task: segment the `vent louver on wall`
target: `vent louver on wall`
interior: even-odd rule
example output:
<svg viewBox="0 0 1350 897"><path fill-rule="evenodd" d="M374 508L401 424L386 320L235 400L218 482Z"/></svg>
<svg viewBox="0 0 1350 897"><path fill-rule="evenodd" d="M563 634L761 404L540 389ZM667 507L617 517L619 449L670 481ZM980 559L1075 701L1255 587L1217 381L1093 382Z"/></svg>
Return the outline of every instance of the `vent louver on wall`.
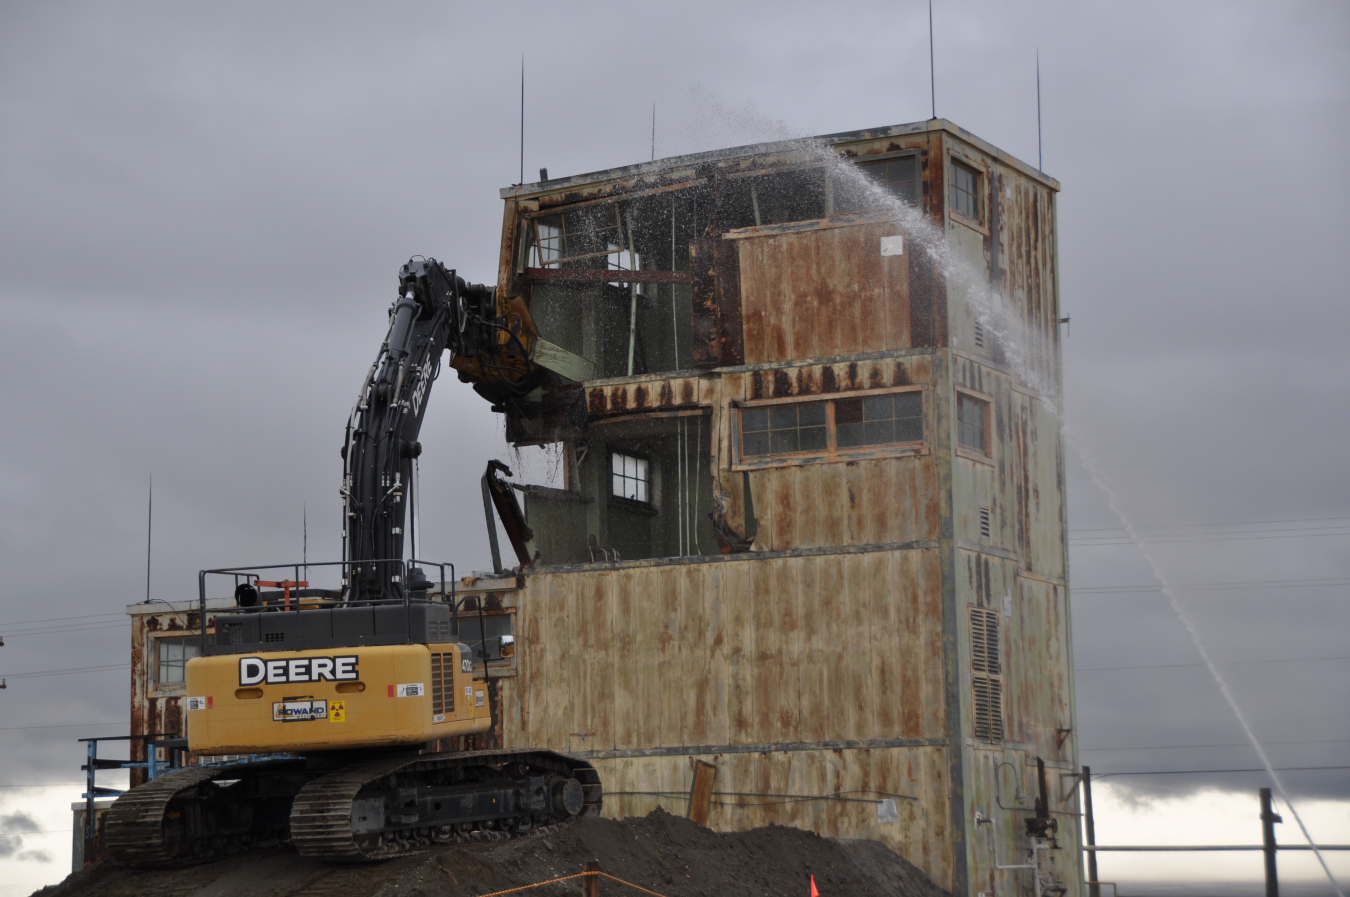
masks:
<svg viewBox="0 0 1350 897"><path fill-rule="evenodd" d="M991 516L989 508L983 506L979 508L980 534L982 538L987 539L991 538Z"/></svg>
<svg viewBox="0 0 1350 897"><path fill-rule="evenodd" d="M983 326L979 320L974 321L974 343L977 348L983 348L985 344L985 336Z"/></svg>
<svg viewBox="0 0 1350 897"><path fill-rule="evenodd" d="M998 612L972 607L970 611L974 734L979 739L999 743L1005 738L1001 697L1001 666Z"/></svg>
<svg viewBox="0 0 1350 897"><path fill-rule="evenodd" d="M453 683L454 655L450 653L433 653L431 657L431 681L433 705L433 714L438 715L454 712L454 688Z"/></svg>

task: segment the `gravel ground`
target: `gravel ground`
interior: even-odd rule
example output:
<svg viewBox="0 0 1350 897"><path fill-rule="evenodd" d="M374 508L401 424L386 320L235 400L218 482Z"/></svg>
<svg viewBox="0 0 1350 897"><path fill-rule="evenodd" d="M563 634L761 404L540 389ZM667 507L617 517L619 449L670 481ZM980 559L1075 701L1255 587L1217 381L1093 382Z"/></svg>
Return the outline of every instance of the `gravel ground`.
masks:
<svg viewBox="0 0 1350 897"><path fill-rule="evenodd" d="M35 892L43 897L353 897L446 897L453 895L480 895L579 873L584 862L597 859L603 872L667 897L808 897L810 876L814 875L821 897L950 897L923 873L878 842L837 840L777 825L741 833L720 834L659 810L647 816L621 821L587 818L548 837L537 836L496 843L460 845L434 849L421 855L369 865L339 866L322 864L281 849L178 870L142 872L100 864L72 875L60 884ZM574 897L582 892L580 879L523 891L521 897ZM637 897L641 892L602 878L601 894Z"/></svg>

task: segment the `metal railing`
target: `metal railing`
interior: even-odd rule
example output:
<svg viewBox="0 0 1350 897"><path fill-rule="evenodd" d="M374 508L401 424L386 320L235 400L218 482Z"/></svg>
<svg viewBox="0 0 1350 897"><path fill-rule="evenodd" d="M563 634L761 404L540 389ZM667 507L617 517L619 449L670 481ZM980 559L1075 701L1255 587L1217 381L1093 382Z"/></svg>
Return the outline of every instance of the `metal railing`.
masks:
<svg viewBox="0 0 1350 897"><path fill-rule="evenodd" d="M1090 767L1082 766L1082 778L1084 793L1084 819L1087 838L1081 849L1087 853L1087 877L1085 883L1088 887L1089 897L1101 897L1101 885L1111 885L1114 895L1119 893L1115 883L1098 880L1097 857L1098 852L1264 852L1265 892L1268 897L1279 897L1276 853L1283 851L1349 851L1350 845L1282 845L1277 843L1273 825L1284 820L1273 812L1271 788L1259 788L1263 843L1258 845L1100 845L1095 843L1095 824L1092 800Z"/></svg>
<svg viewBox="0 0 1350 897"><path fill-rule="evenodd" d="M178 733L156 733L144 735L112 736L81 738L76 740L87 744L86 764L80 768L86 772L86 789L82 796L85 801L84 834L84 854L87 864L93 857L96 832L95 801L97 797L112 797L124 794L123 790L96 785L96 773L100 770L145 769L149 781L156 779L161 772L179 768L179 752L186 749L186 739L178 737ZM144 761L106 759L97 757L98 743L108 741L146 741L146 757ZM165 763L158 763L158 748L168 749L168 757Z"/></svg>
<svg viewBox="0 0 1350 897"><path fill-rule="evenodd" d="M454 628L458 633L458 617L461 603L457 595L454 564L414 559L378 559L359 561L340 561L244 566L199 570L199 615L202 653L206 655L208 646L207 619L207 576L232 576L236 590L242 584L254 584L260 580L262 571L290 570L295 578L289 585L308 584L308 579L301 580L301 570L313 567L341 567L341 588L335 597L317 600L317 604L327 607L366 607L403 605L406 610L406 633L411 634L412 591L408 587L408 572L413 569L436 568L439 574L441 602L451 605ZM343 594L349 591L353 579L352 571L369 565L374 566L391 565L400 572L392 577L403 593L401 598L353 600ZM314 597L297 597L293 604L289 600L281 605L262 605L255 607L212 608L211 615L251 613L285 612L303 609L305 600L316 603ZM449 571L449 591L447 595L447 567Z"/></svg>

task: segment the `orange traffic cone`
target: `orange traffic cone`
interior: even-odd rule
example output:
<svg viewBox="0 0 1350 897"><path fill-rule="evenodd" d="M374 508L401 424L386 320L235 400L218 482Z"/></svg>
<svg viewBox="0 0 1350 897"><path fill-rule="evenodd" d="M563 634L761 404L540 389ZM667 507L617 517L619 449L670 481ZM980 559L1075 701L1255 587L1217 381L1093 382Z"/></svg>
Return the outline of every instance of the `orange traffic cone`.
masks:
<svg viewBox="0 0 1350 897"><path fill-rule="evenodd" d="M810 897L819 897L819 893L816 885L814 881L814 875L811 875L810 880Z"/></svg>

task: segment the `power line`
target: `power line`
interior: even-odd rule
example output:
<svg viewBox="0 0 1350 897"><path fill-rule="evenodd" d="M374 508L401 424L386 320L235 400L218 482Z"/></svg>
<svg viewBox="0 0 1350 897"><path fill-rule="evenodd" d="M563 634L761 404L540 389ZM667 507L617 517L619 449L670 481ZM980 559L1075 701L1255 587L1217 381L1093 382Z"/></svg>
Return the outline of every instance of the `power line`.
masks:
<svg viewBox="0 0 1350 897"><path fill-rule="evenodd" d="M1223 743L1188 745L1134 746L1122 747L1098 747L1094 748L1080 747L1079 751L1116 751L1203 748L1228 747L1252 747L1251 742ZM1348 743L1350 739L1332 739L1328 740L1307 740L1272 742L1262 742L1262 747L1269 746Z"/></svg>
<svg viewBox="0 0 1350 897"><path fill-rule="evenodd" d="M1136 527L1137 532L1149 532L1166 529L1248 526L1261 526L1294 523L1317 523L1350 522L1350 517L1342 516L1329 517L1288 518L1284 519L1251 521L1199 523L1195 524L1164 524L1153 526ZM1070 529L1069 534L1099 532L1125 532L1121 526Z"/></svg>
<svg viewBox="0 0 1350 897"><path fill-rule="evenodd" d="M57 618L46 618L37 620L25 621L19 621L7 623L0 623L0 627L9 627L39 623L60 622L75 619L81 619L97 617L124 617L126 614L118 613L101 613L99 614L81 615L72 617L68 616Z"/></svg>
<svg viewBox="0 0 1350 897"><path fill-rule="evenodd" d="M11 732L20 729L59 728L92 728L96 725L127 725L127 723L68 723L60 725L0 725L0 732Z"/></svg>
<svg viewBox="0 0 1350 897"><path fill-rule="evenodd" d="M1350 656L1334 656L1330 657L1298 658L1262 660L1228 661L1217 664L1221 666L1262 664L1320 662L1350 660ZM1160 664L1108 667L1100 668L1076 668L1074 672L1142 670L1147 669L1164 669L1202 667L1207 667L1202 663L1183 663L1179 664Z"/></svg>
<svg viewBox="0 0 1350 897"><path fill-rule="evenodd" d="M1092 775L1093 780L1111 776L1134 775L1204 774L1211 773L1232 773L1269 772L1265 767L1253 768L1181 770L1147 771L1131 771L1111 772ZM1343 770L1350 769L1350 766L1317 766L1313 767L1292 767L1274 768L1276 772L1300 771Z"/></svg>
<svg viewBox="0 0 1350 897"><path fill-rule="evenodd" d="M110 671L131 668L128 662L119 664L41 671L6 674L0 674L0 678L25 679L52 676Z"/></svg>
<svg viewBox="0 0 1350 897"><path fill-rule="evenodd" d="M1337 577L1335 578L1270 580L1259 581L1179 584L1173 587L1176 591L1211 591L1265 588L1311 588L1350 585L1350 578ZM1131 586L1110 586L1072 587L1071 592L1078 595L1147 592L1158 592L1162 587L1156 583Z"/></svg>
<svg viewBox="0 0 1350 897"><path fill-rule="evenodd" d="M1306 538L1350 535L1350 528L1336 528L1323 530L1302 530L1252 531L1220 533L1177 534L1173 536L1161 536L1143 539L1150 544L1183 544L1251 540L1273 540L1295 538ZM1069 546L1094 547L1124 545L1134 546L1134 541L1127 536L1119 537L1069 538Z"/></svg>

